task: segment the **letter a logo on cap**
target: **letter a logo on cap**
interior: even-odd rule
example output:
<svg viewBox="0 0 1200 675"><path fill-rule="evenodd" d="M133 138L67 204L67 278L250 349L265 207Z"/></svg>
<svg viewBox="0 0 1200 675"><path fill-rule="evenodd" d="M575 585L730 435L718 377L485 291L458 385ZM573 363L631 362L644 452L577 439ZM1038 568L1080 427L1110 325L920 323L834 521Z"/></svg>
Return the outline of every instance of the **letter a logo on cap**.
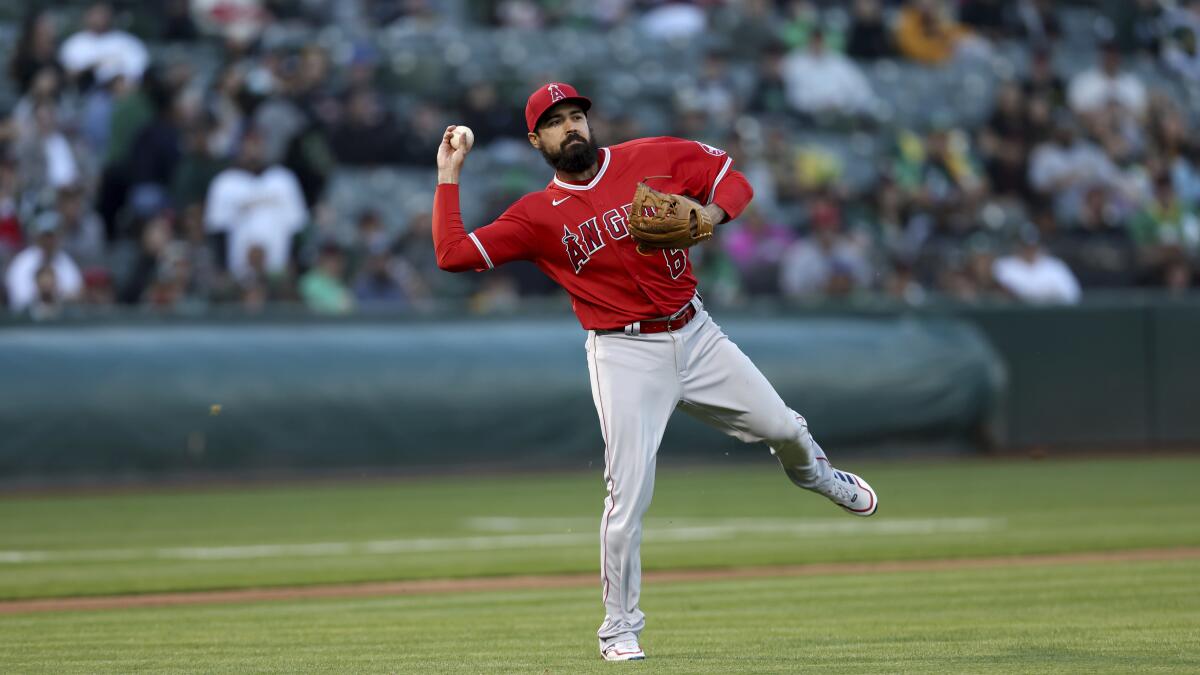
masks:
<svg viewBox="0 0 1200 675"><path fill-rule="evenodd" d="M549 84L548 89L551 96L551 102L553 103L565 99L566 95L563 93L558 84Z"/></svg>

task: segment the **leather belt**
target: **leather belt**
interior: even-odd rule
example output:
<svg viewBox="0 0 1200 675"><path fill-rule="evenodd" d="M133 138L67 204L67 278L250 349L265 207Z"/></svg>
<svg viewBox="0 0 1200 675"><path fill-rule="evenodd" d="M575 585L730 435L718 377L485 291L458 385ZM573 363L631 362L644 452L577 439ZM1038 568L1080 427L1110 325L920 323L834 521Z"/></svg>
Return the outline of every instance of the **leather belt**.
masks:
<svg viewBox="0 0 1200 675"><path fill-rule="evenodd" d="M688 324L697 314L697 309L694 302L690 302L672 316L648 320L638 321L621 328L609 330L596 330L599 334L622 333L629 335L650 334L679 330Z"/></svg>

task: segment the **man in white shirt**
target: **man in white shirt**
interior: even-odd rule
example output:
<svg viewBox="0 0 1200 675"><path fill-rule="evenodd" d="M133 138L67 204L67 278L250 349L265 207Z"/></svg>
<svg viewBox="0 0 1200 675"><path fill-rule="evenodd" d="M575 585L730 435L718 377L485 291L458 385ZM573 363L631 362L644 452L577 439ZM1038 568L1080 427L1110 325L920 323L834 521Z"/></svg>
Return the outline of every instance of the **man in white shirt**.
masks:
<svg viewBox="0 0 1200 675"><path fill-rule="evenodd" d="M25 312L38 298L38 287L37 276L40 269L47 266L53 269L59 301L74 301L79 299L83 290L83 277L74 261L59 247L59 218L55 212L44 212L35 218L33 228L35 243L16 255L8 266L5 277L9 306L14 313Z"/></svg>
<svg viewBox="0 0 1200 675"><path fill-rule="evenodd" d="M129 33L112 28L112 6L107 2L96 2L89 7L84 16L84 29L74 34L63 43L59 51L59 62L73 78L89 70L102 82L121 76L131 82L139 81L149 62L149 55L142 41Z"/></svg>
<svg viewBox="0 0 1200 675"><path fill-rule="evenodd" d="M1054 200L1055 208L1060 217L1072 220L1078 217L1084 193L1090 188L1097 186L1115 190L1123 190L1123 177L1119 169L1100 147L1079 137L1071 121L1063 120L1058 123L1051 138L1037 145L1030 156L1028 173L1030 184L1039 194Z"/></svg>
<svg viewBox="0 0 1200 675"><path fill-rule="evenodd" d="M308 210L296 175L284 166L266 166L264 139L259 131L252 129L243 137L238 157L238 164L218 174L209 188L205 205L205 223L207 232L226 236L226 266L238 280L253 273L249 261L249 252L255 248L262 248L266 270L272 274L286 271L291 253L293 237L303 229L308 220Z"/></svg>
<svg viewBox="0 0 1200 675"><path fill-rule="evenodd" d="M1076 277L1064 262L1040 249L1038 230L1031 224L1025 224L1019 233L1019 243L1016 253L997 259L993 265L993 275L1000 286L1019 300L1032 304L1076 304L1080 300L1081 290Z"/></svg>
<svg viewBox="0 0 1200 675"><path fill-rule="evenodd" d="M794 51L785 58L782 68L787 100L792 107L801 112L812 114L874 115L878 102L865 76L853 61L841 54L827 50L820 28L813 28L807 49Z"/></svg>
<svg viewBox="0 0 1200 675"><path fill-rule="evenodd" d="M1068 97L1071 109L1077 113L1084 114L1099 112L1113 102L1129 113L1140 119L1144 114L1147 106L1147 93L1144 85L1136 75L1126 72L1121 72L1121 55L1115 43L1105 43L1102 49L1100 67L1095 67L1079 73L1073 78L1069 86Z"/></svg>

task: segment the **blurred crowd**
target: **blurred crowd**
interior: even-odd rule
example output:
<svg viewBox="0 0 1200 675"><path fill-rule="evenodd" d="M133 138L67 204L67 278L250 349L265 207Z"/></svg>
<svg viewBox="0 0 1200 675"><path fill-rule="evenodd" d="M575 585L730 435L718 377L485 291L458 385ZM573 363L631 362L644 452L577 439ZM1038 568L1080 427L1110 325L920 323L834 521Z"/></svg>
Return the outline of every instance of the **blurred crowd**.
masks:
<svg viewBox="0 0 1200 675"><path fill-rule="evenodd" d="M590 119L600 144L665 133L700 140L729 150L757 190L752 208L692 255L704 290L728 304L762 296L805 302L874 298L915 305L939 300L1074 303L1090 290L1143 287L1185 292L1193 285L1200 247L1200 147L1191 95L1200 85L1200 1L1127 0L1066 6L1049 0L661 1L636 0L459 2L431 0L167 0L155 3L91 2L33 5L14 18L6 72L12 94L0 110L0 262L3 302L12 313L40 319L128 306L151 312L202 313L223 305L253 312L284 303L332 314L425 307L453 298L482 311L514 307L527 297L555 292L531 267L458 278L436 270L429 233L434 154L445 124L469 124L478 138L471 162L490 168L477 187L477 225L488 221L521 193L543 187L550 173L525 144L521 105L530 88L548 79L572 80L598 101ZM450 47L440 51L398 48L448 31L496 38L501 61L547 63L491 73ZM608 35L617 59L557 70L553 57L565 41ZM337 197L380 171L416 180L416 199ZM907 74L965 73L987 87L908 91ZM1064 66L1064 10L1087 19L1088 41L1080 59ZM675 71L633 54L648 43L689 55ZM215 55L208 68L191 54ZM806 142L809 131L832 143Z"/></svg>

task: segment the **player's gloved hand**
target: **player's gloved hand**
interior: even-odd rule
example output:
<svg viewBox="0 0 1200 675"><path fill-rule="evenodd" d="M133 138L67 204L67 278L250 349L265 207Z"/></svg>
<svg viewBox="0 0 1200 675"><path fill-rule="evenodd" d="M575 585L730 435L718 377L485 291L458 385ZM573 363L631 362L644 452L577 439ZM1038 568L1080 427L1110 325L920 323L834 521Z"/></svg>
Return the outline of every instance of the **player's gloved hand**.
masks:
<svg viewBox="0 0 1200 675"><path fill-rule="evenodd" d="M685 196L657 191L643 182L638 184L632 204L628 227L632 235L638 242L638 252L648 255L656 249L685 249L712 237L714 225L712 218L698 202Z"/></svg>

